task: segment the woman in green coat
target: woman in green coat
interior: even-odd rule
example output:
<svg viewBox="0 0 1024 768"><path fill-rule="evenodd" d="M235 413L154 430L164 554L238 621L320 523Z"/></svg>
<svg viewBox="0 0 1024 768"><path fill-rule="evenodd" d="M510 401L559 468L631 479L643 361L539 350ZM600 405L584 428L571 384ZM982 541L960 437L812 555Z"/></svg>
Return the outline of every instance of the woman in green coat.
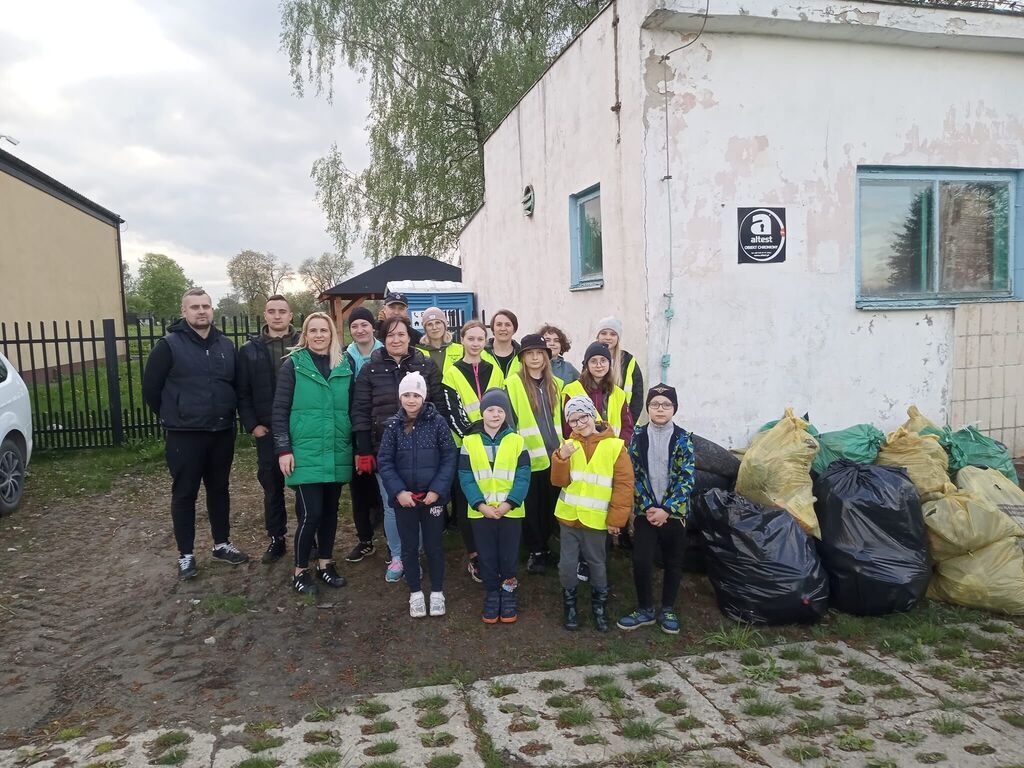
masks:
<svg viewBox="0 0 1024 768"><path fill-rule="evenodd" d="M296 495L297 528L294 543L295 561L293 589L300 594L316 594L317 587L309 567L310 553L315 541L318 551L316 579L332 587L343 587L347 580L337 572L332 556L337 531L338 508L342 486L351 480L353 469L353 449L349 409L353 370L341 349L333 320L324 312L314 312L305 319L298 342L281 366L273 405L272 426L280 468Z"/></svg>

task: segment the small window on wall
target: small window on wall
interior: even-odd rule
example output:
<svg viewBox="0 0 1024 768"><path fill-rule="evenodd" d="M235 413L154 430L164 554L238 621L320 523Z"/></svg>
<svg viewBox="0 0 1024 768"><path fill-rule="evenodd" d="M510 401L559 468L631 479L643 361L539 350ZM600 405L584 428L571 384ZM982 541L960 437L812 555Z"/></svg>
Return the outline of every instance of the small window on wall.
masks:
<svg viewBox="0 0 1024 768"><path fill-rule="evenodd" d="M571 277L571 288L598 288L603 286L602 222L600 202L600 184L570 197Z"/></svg>
<svg viewBox="0 0 1024 768"><path fill-rule="evenodd" d="M862 170L858 175L858 247L859 273L857 307L945 305L966 301L1006 298L1012 295L1016 174L1010 173Z"/></svg>

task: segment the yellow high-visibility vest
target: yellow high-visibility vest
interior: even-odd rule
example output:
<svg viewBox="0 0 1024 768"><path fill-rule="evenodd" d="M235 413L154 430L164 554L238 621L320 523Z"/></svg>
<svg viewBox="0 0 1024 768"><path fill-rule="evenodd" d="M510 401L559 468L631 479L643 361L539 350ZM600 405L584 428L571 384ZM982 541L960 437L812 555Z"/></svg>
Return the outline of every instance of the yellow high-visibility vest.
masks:
<svg viewBox="0 0 1024 768"><path fill-rule="evenodd" d="M531 471L535 472L550 468L550 457L544 443L543 436L531 407L529 399L521 377L518 374L507 378L505 386L515 415L519 435L523 437L531 460ZM556 435L561 435L560 407L563 382L559 377L553 377L556 389L556 396L552 406L552 420Z"/></svg>
<svg viewBox="0 0 1024 768"><path fill-rule="evenodd" d="M514 483L518 461L525 444L523 438L517 433L512 432L504 436L498 445L493 468L490 464L482 435L475 433L466 436L462 448L462 453L468 455L473 475L484 497L485 503L495 508L507 500ZM524 506L520 505L506 513L505 518L523 518L525 514ZM475 508L469 508L466 515L470 518L480 519L485 516Z"/></svg>
<svg viewBox="0 0 1024 768"><path fill-rule="evenodd" d="M606 438L598 443L591 459L587 461L582 443L576 440L570 440L578 447L570 458L570 484L561 491L555 509L555 517L567 521L577 521L587 528L605 530L607 526L607 514L611 498L615 463L625 446L625 442L617 438Z"/></svg>
<svg viewBox="0 0 1024 768"><path fill-rule="evenodd" d="M607 396L607 417L605 421L612 429L616 437L620 434L622 426L622 411L627 402L627 396L623 389L616 385L609 396ZM577 380L565 386L562 392L563 398L581 395L590 397L582 384Z"/></svg>
<svg viewBox="0 0 1024 768"><path fill-rule="evenodd" d="M443 349L444 355L441 373L442 376L452 364L462 359L465 353L464 347L459 342L452 342ZM431 348L422 343L416 347L430 358Z"/></svg>
<svg viewBox="0 0 1024 768"><path fill-rule="evenodd" d="M503 374L506 379L510 378L520 370L521 366L519 355L517 353L509 364L509 369L507 373ZM481 353L481 358L492 364L500 370L500 365L496 357L488 350L485 349Z"/></svg>
<svg viewBox="0 0 1024 768"><path fill-rule="evenodd" d="M442 382L456 391L463 409L471 422L479 421L482 417L480 410L480 398L461 370L452 365L443 373ZM500 369L496 364L492 364L491 374L484 387L484 391L493 388L504 388L504 378ZM452 433L457 446L462 444L461 438Z"/></svg>
<svg viewBox="0 0 1024 768"><path fill-rule="evenodd" d="M634 376L637 366L635 357L632 357L627 365L623 378L622 388L627 394L631 396L633 389L633 382Z"/></svg>

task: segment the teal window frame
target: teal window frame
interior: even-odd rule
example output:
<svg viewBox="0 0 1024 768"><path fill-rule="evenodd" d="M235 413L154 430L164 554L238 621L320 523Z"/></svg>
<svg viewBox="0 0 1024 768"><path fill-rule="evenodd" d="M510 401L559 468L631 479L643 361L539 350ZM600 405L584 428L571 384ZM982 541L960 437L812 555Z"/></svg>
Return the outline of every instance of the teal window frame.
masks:
<svg viewBox="0 0 1024 768"><path fill-rule="evenodd" d="M860 309L888 309L934 307L953 307L959 304L1024 300L1024 238L1017 235L1024 230L1024 209L1020 192L1024 187L1024 170L1004 170L949 168L885 167L870 166L858 168L855 194L856 198L855 231L856 245L855 271L856 275L856 307ZM861 185L864 180L890 180L932 183L934 205L938 205L938 186L940 182L1006 181L1009 187L1009 214L1007 224L1007 237L1006 272L1008 284L1007 289L994 291L951 292L938 290L938 278L941 273L941 257L937 222L929 222L935 267L933 278L933 290L925 294L895 294L887 296L867 295L862 291L861 230Z"/></svg>
<svg viewBox="0 0 1024 768"><path fill-rule="evenodd" d="M604 284L603 271L603 231L602 234L602 258L600 274L583 274L583 255L582 251L583 243L581 216L584 204L595 199L600 200L601 192L599 183L570 196L569 201L570 258L571 262L571 290L585 290L602 288Z"/></svg>

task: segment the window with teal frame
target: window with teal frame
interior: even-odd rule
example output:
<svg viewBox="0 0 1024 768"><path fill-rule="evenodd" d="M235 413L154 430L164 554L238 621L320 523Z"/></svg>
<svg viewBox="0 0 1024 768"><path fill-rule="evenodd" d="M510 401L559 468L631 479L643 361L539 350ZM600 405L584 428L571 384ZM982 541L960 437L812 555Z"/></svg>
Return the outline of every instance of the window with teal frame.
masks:
<svg viewBox="0 0 1024 768"><path fill-rule="evenodd" d="M1015 282L1018 290L1024 259L1015 258L1015 236L1022 217L1017 204L1021 173L1016 171L981 171L961 170L870 168L857 171L857 306L862 308L932 306L946 306L964 302L1014 299Z"/></svg>
<svg viewBox="0 0 1024 768"><path fill-rule="evenodd" d="M600 202L600 185L598 184L570 197L571 289L599 288L603 286L602 220Z"/></svg>

